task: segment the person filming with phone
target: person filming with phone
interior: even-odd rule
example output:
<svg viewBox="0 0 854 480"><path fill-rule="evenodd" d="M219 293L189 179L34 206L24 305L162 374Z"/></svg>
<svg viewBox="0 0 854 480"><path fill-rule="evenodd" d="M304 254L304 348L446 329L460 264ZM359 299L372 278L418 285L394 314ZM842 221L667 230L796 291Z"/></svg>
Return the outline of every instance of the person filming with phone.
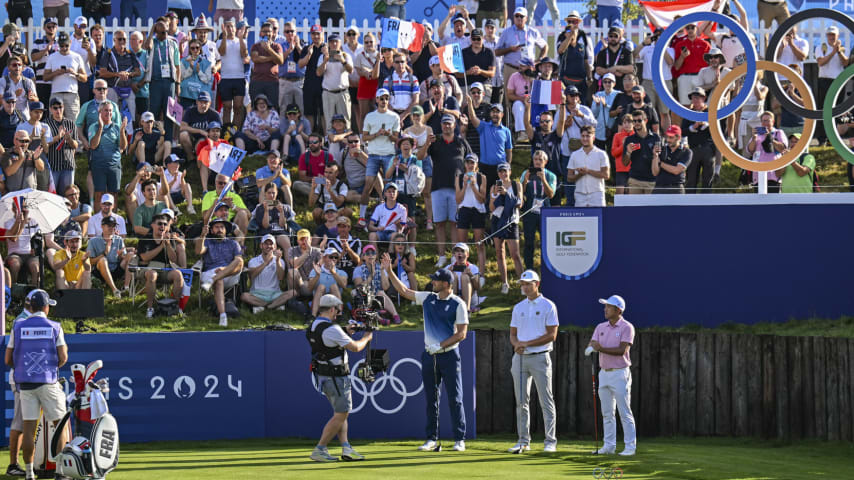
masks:
<svg viewBox="0 0 854 480"><path fill-rule="evenodd" d="M759 162L769 162L778 158L788 147L788 142L786 137L782 130L774 128L774 114L770 111L766 111L761 114L761 126L755 128L751 139L748 144L748 152L752 155L758 153L758 157L754 159ZM768 192L775 193L779 192L779 179L775 171L768 171ZM754 172L753 181L754 185L758 180L758 175Z"/></svg>

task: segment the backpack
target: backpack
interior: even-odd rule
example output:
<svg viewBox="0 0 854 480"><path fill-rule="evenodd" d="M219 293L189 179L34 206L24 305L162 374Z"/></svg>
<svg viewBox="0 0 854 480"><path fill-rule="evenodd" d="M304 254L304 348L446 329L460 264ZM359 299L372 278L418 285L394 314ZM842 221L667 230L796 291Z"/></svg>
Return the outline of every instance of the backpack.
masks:
<svg viewBox="0 0 854 480"><path fill-rule="evenodd" d="M21 83L27 97L28 97L30 93L34 92L34 85L32 80L22 76ZM12 82L7 72L3 77L5 81L4 96L6 92L10 92L17 97L16 93L11 91L12 87Z"/></svg>
<svg viewBox="0 0 854 480"><path fill-rule="evenodd" d="M411 164L408 169L405 176L406 188L406 193L409 195L420 195L424 190L426 182L426 177L421 167L415 164Z"/></svg>

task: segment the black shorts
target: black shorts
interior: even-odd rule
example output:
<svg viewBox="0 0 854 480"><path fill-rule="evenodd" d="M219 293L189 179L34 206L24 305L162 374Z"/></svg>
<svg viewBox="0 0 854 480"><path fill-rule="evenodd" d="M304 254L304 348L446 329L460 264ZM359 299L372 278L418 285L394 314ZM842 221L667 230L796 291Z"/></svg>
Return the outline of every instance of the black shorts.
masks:
<svg viewBox="0 0 854 480"><path fill-rule="evenodd" d="M466 230L471 229L485 229L485 213L480 212L476 209L471 207L461 207L457 210L456 227L458 229L462 229Z"/></svg>
<svg viewBox="0 0 854 480"><path fill-rule="evenodd" d="M519 240L519 235L518 224L514 223L511 224L502 230L498 231L503 225L499 225L499 220L493 217L492 224L492 232L499 232L494 234L494 237L506 240Z"/></svg>
<svg viewBox="0 0 854 480"><path fill-rule="evenodd" d="M183 192L179 191L180 192L170 192L170 196L173 203L174 204L178 204L184 201L185 197L184 198Z"/></svg>
<svg viewBox="0 0 854 480"><path fill-rule="evenodd" d="M137 96L135 98L136 110L136 114L138 118L141 114L149 110L149 98L145 97L145 98Z"/></svg>
<svg viewBox="0 0 854 480"><path fill-rule="evenodd" d="M110 272L113 280L115 281L124 278L125 271L119 264L115 269L111 269ZM102 281L106 281L105 280L101 273L97 268L93 268L94 276Z"/></svg>
<svg viewBox="0 0 854 480"><path fill-rule="evenodd" d="M217 89L221 97L222 101L232 101L234 97L246 97L246 84L245 79L241 78L239 79L222 79L218 85Z"/></svg>
<svg viewBox="0 0 854 480"><path fill-rule="evenodd" d="M322 91L318 88L306 88L304 91L303 101L304 105L304 114L309 115L316 116L321 110L322 101L321 98ZM316 79L318 83L319 86L319 79Z"/></svg>

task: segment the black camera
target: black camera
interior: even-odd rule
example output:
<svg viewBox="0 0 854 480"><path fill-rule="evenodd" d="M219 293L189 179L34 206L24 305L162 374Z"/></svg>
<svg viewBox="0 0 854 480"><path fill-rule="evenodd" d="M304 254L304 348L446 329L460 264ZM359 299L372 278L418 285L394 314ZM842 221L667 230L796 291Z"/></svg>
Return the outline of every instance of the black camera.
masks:
<svg viewBox="0 0 854 480"><path fill-rule="evenodd" d="M390 359L388 350L384 349L367 350L365 361L357 368L357 377L367 383L375 382L377 374L387 371L389 367Z"/></svg>
<svg viewBox="0 0 854 480"><path fill-rule="evenodd" d="M350 323L355 326L355 331L371 331L379 329L380 319L379 311L383 306L381 301L377 298L370 282L366 282L353 290L353 308L351 312L354 321Z"/></svg>

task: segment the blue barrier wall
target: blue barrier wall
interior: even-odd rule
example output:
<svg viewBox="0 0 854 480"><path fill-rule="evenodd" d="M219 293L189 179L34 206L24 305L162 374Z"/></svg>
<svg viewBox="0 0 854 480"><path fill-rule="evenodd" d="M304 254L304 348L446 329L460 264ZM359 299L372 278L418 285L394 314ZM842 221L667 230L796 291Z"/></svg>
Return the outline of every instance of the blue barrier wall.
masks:
<svg viewBox="0 0 854 480"><path fill-rule="evenodd" d="M851 241L854 236L854 205L739 205L735 206L687 206L615 207L601 209L601 251L596 251L594 227L571 219L574 215L598 209L544 208L542 217L543 293L557 304L562 324L593 325L603 320L602 306L596 300L614 293L623 296L627 303L626 318L639 327L695 324L710 327L726 322L751 323L762 321L780 322L795 318L833 318L854 314L854 295L850 294L851 274L854 269ZM548 251L556 252L555 243L572 243L570 238L558 238L556 230L577 234L576 246L560 246L560 255L601 255L597 268L580 280L565 280L556 275L557 267L544 265L562 261L561 257L549 258Z"/></svg>
<svg viewBox="0 0 854 480"><path fill-rule="evenodd" d="M327 400L314 389L308 368L310 353L304 332L209 332L204 333L109 334L67 335L69 362L59 373L68 378L71 364L103 360L105 366L96 378L108 377L110 382L109 407L118 420L123 441L197 440L225 438L282 437L318 437L332 410ZM426 401L422 389L420 355L424 348L423 332L380 332L375 343L376 348L388 348L391 356L391 375L366 386L358 379L354 380L353 407L349 425L352 438L424 438ZM461 347L465 408L469 439L475 436L475 335L471 331ZM3 443L7 445L13 405L13 394L4 387L6 428ZM447 400L444 395L441 401L441 430L446 438L452 436ZM350 366L355 366L365 355L350 355ZM4 381L9 377L5 368Z"/></svg>

